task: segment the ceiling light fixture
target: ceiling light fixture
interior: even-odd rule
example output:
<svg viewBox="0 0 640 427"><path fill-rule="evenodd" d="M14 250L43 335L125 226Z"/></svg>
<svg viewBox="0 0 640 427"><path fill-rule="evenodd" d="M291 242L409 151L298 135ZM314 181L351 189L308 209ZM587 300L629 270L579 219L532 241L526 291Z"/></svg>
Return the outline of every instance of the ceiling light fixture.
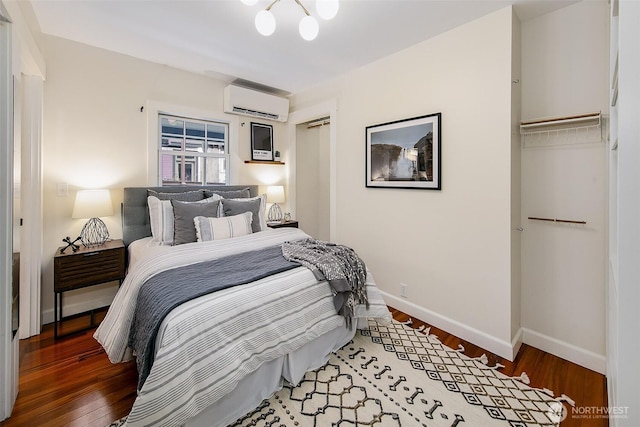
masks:
<svg viewBox="0 0 640 427"><path fill-rule="evenodd" d="M259 11L255 18L255 25L258 32L264 36L268 36L274 33L276 28L276 20L271 10L274 5L281 0L273 0L266 9ZM302 38L308 41L314 40L317 36L319 32L319 25L317 19L312 16L300 0L294 0L303 11L305 15L300 21L299 26L299 32ZM336 16L339 8L339 0L316 0L316 11L321 18L328 20ZM245 4L250 6L256 4L258 0L240 0Z"/></svg>
<svg viewBox="0 0 640 427"><path fill-rule="evenodd" d="M322 19L329 20L336 16L339 9L339 0L316 0L316 10L318 14Z"/></svg>

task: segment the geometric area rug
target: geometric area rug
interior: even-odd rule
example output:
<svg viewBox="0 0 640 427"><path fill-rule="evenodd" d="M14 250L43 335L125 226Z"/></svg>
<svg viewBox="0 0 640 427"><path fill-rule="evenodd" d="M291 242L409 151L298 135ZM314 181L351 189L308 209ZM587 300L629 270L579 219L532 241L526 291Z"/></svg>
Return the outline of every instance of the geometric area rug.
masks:
<svg viewBox="0 0 640 427"><path fill-rule="evenodd" d="M485 358L473 359L440 343L437 337L422 333L396 321L386 325L370 320L368 330L358 331L353 340L331 357L327 365L307 374L298 386L287 386L262 403L256 410L236 422L231 426L371 426L511 426L515 427L559 425L563 405L546 390L533 389L518 379L509 377L482 362Z"/></svg>
<svg viewBox="0 0 640 427"><path fill-rule="evenodd" d="M286 385L250 413L228 427L260 426L289 427L357 426L400 426L449 427L478 426L515 427L558 426L566 411L562 403L548 390L533 389L522 381L529 381L525 374L520 378L509 377L486 365L486 357L473 359L442 344L437 337L426 331L416 330L394 320L386 325L369 320L369 329L358 330L353 340L333 355L325 366L307 373L298 386ZM123 419L110 425L115 426L125 423Z"/></svg>

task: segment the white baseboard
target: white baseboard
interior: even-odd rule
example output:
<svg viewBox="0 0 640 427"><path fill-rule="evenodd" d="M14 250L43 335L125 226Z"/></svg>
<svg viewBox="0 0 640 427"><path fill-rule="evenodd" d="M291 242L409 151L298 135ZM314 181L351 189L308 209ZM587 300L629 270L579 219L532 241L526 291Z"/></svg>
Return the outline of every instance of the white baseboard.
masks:
<svg viewBox="0 0 640 427"><path fill-rule="evenodd" d="M522 328L523 332L523 342L544 351L604 375L606 375L606 357L565 342L561 341L557 339L526 328Z"/></svg>
<svg viewBox="0 0 640 427"><path fill-rule="evenodd" d="M434 312L410 302L403 298L400 298L385 292L381 291L384 299L387 304L402 311L407 314L474 344L492 353L508 360L513 361L516 353L522 342L520 338L522 335L520 330L512 342L504 341L483 332L472 327Z"/></svg>
<svg viewBox="0 0 640 427"><path fill-rule="evenodd" d="M602 374L606 376L606 357L573 345L531 330L526 328L520 328L510 343L496 338L470 326L444 316L388 293L381 291L384 299L389 305L400 310L409 315L443 330L499 356L508 360L513 361L523 343L539 349Z"/></svg>
<svg viewBox="0 0 640 427"><path fill-rule="evenodd" d="M512 340L511 347L512 345L512 358L509 360L513 361L517 355L523 343L523 328L519 328L515 336Z"/></svg>

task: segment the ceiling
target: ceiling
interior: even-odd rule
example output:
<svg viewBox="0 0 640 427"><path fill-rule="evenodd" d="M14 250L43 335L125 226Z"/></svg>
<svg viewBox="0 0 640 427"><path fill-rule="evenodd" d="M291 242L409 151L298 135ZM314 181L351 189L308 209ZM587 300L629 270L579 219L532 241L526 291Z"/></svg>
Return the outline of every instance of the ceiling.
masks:
<svg viewBox="0 0 640 427"><path fill-rule="evenodd" d="M253 24L255 14L269 5L271 0L259 0L255 6L247 6L239 0L31 0L22 4L33 23L43 33L68 39L184 70L207 75L230 82L240 79L254 86L283 94L299 92L480 17L513 3L521 21L570 5L578 0L341 0L338 16L329 21L319 20L320 28L318 37L312 41L304 41L298 34L297 25L303 13L293 0L281 0L271 8L277 22L276 32L268 37L260 36ZM315 0L301 0L313 15Z"/></svg>

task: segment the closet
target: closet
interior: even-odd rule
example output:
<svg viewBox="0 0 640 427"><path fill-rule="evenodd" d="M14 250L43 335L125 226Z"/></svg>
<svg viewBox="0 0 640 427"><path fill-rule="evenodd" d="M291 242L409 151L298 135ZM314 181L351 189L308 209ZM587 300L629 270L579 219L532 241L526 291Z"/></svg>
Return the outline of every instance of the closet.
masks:
<svg viewBox="0 0 640 427"><path fill-rule="evenodd" d="M522 23L522 102L521 121L515 130L521 139L521 321L523 342L601 373L606 373L606 334L607 222L608 171L607 163L608 75L608 6L606 2L579 2Z"/></svg>
<svg viewBox="0 0 640 427"><path fill-rule="evenodd" d="M296 217L302 229L311 236L320 240L330 241L330 122L327 117L296 125Z"/></svg>
<svg viewBox="0 0 640 427"><path fill-rule="evenodd" d="M602 302L606 272L605 254L607 225L606 220L606 155L601 112L523 121L520 127L522 144L522 225L524 229L522 241L522 305L523 326L530 332L526 342L545 348L550 337L586 350L583 354L563 354L564 348L554 348L554 354L570 359L599 372L605 371L604 357L589 357L588 352L604 355L604 336L605 306Z"/></svg>

